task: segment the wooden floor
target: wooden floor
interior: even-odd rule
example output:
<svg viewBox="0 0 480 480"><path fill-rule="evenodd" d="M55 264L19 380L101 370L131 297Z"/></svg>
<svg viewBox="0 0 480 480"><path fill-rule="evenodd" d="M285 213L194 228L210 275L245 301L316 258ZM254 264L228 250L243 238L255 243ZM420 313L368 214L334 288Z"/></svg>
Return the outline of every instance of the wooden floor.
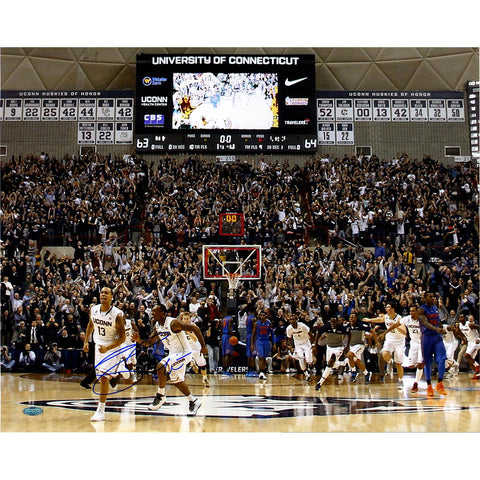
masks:
<svg viewBox="0 0 480 480"><path fill-rule="evenodd" d="M167 402L158 412L151 412L146 409L157 389L150 376L145 377L136 385L120 384L109 397L105 422L92 423L90 419L96 407L97 396L95 392L80 387L81 376L61 374L23 374L1 373L1 432L305 432L480 432L480 382L470 380L471 374L463 373L445 383L448 394L445 398L437 394L433 399L426 398L426 383L421 381L418 394L409 393L414 374L406 374L404 390L398 390L395 377L380 385L375 374L370 385L365 385L362 375L356 383L350 383L348 376L340 384L336 377L329 378L320 392L315 391L315 378L309 384L289 374L273 374L265 382L239 374L227 379L219 375L209 375L211 386L204 389L200 375L188 374L187 379L193 393L203 400L196 417L188 417L188 402L172 385L167 385Z"/></svg>

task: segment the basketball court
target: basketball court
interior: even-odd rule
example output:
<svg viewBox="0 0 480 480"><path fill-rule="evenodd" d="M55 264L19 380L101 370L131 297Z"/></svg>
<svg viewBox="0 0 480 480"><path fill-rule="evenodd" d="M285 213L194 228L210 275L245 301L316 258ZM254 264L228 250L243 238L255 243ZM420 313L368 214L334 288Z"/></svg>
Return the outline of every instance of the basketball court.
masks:
<svg viewBox="0 0 480 480"><path fill-rule="evenodd" d="M202 404L195 418L188 416L188 400L181 396L175 387L167 384L167 403L157 411L147 409L156 392L156 383L150 374L139 375L137 383L123 380L108 396L105 422L90 422L97 405L99 388L92 384L92 390L85 390L79 384L83 377L75 374L3 373L1 377L2 405L1 432L218 432L222 433L245 432L251 433L262 432L318 433L397 432L411 433L424 432L480 432L480 383L471 380L471 374L463 373L445 381L448 396L426 397L426 381L419 383L419 392L413 395L410 390L414 380L413 373L406 372L403 390L398 390L396 378L387 378L386 384L378 382L378 374L374 374L371 383L367 385L361 374L354 383L347 374L340 380L336 375L329 378L320 391L315 391L316 374L307 382L295 374L270 373L265 381L239 373L228 376L209 374L210 387L204 387L200 375L188 374L186 380L193 394L201 398ZM227 301L235 310L234 293L241 281L255 280L261 278L262 248L258 245L203 245L202 250L203 279L228 282ZM239 214L226 214L220 225L223 234L234 236L243 231L243 216ZM244 329L238 328L243 341ZM237 366L236 372L242 372L242 368Z"/></svg>
<svg viewBox="0 0 480 480"><path fill-rule="evenodd" d="M380 384L375 374L370 385L365 385L362 377L354 384L346 377L340 384L337 378L329 378L320 392L315 390L316 376L308 383L291 374L273 374L263 381L240 374L227 378L217 374L209 376L211 387L204 387L199 374L187 374L186 380L194 394L203 400L196 417L188 417L188 402L174 386L167 384L167 403L154 413L147 408L156 392L156 384L148 374L135 385L120 383L108 397L105 422L91 422L98 398L94 390L84 390L79 384L82 376L67 374L22 374L2 373L1 432L218 432L222 433L245 432L331 433L386 432L418 433L423 432L480 432L480 383L470 380L471 374L463 373L445 382L448 395L444 397L427 398L425 381L420 382L418 394L410 394L414 374L407 373L404 378L404 390L398 390L395 377Z"/></svg>

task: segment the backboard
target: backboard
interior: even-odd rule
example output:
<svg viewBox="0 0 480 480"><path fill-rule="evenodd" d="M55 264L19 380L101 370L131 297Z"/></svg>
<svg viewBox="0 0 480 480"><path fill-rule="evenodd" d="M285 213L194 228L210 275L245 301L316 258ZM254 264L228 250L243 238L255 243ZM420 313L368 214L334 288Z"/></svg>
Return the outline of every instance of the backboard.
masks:
<svg viewBox="0 0 480 480"><path fill-rule="evenodd" d="M229 276L233 274L238 277L238 280L253 280L261 278L261 245L202 245L202 257L203 275L204 279L227 280Z"/></svg>

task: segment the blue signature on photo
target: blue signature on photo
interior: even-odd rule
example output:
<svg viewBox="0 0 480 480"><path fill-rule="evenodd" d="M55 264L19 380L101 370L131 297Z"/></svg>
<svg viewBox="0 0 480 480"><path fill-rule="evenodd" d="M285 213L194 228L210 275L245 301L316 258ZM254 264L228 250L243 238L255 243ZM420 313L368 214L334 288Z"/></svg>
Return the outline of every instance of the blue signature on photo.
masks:
<svg viewBox="0 0 480 480"><path fill-rule="evenodd" d="M97 376L92 386L92 392L100 396L100 393L95 388L97 384L99 384L101 378L105 376L113 376L126 372L130 373L130 369L122 370L118 367L122 364L127 365L130 358L135 355L136 351L137 343L134 343L113 351L94 366L95 370L110 359L119 357L121 358L119 362L111 366L108 370ZM190 352L174 360L176 362L167 369L167 368L171 359L169 358L163 364L168 374L173 370L181 369L184 363L181 361L177 367L177 362L192 354ZM131 384L127 385L123 388L108 394L110 395L117 394L125 391L139 383L142 379L144 375L143 374L139 374L136 381ZM165 338L171 334L168 332L163 332L157 335L161 338L159 339ZM143 341L140 345L143 345Z"/></svg>

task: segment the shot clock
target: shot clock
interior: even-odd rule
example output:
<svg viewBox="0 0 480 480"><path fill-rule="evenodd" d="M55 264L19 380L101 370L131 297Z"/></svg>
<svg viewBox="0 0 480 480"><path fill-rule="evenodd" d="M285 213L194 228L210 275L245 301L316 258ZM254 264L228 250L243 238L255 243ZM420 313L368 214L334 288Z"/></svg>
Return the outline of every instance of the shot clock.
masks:
<svg viewBox="0 0 480 480"><path fill-rule="evenodd" d="M242 213L220 213L219 218L219 234L223 236L244 236L244 217Z"/></svg>

